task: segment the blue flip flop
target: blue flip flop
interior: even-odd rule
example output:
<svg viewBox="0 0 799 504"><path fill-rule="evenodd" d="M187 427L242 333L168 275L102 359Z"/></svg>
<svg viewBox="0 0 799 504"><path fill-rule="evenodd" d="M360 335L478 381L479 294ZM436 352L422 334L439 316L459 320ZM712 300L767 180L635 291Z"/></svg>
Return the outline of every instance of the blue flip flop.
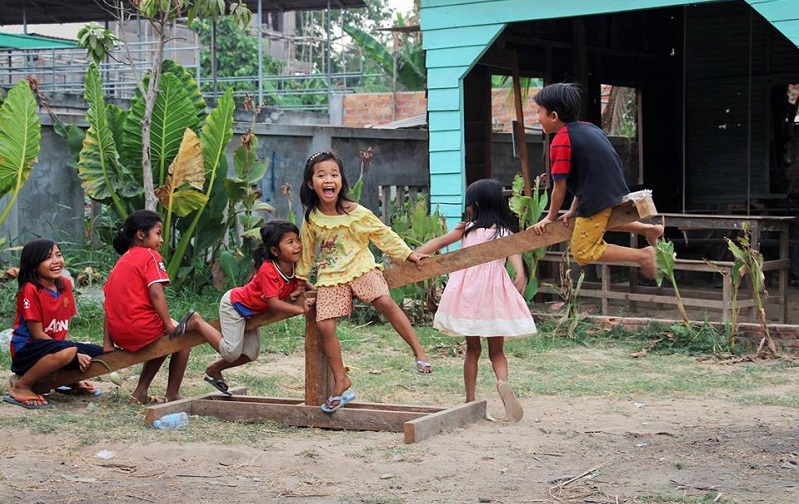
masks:
<svg viewBox="0 0 799 504"><path fill-rule="evenodd" d="M38 409L47 409L53 406L49 403L32 405L15 399L9 395L4 395L2 399L4 402L24 408L33 410Z"/></svg>
<svg viewBox="0 0 799 504"><path fill-rule="evenodd" d="M346 390L342 395L336 396L330 396L326 402L320 406L321 410L327 413L332 413L343 407L346 404L354 400L356 396L355 392L351 390ZM329 405L334 402L338 402L334 407Z"/></svg>
<svg viewBox="0 0 799 504"><path fill-rule="evenodd" d="M60 393L68 395L92 396L96 397L101 395L102 391L98 388L96 386L93 392L76 390L68 386L58 386L55 390Z"/></svg>
<svg viewBox="0 0 799 504"><path fill-rule="evenodd" d="M169 335L170 339L176 336L185 334L187 327L188 322L195 312L195 309L190 309L184 316L173 330Z"/></svg>

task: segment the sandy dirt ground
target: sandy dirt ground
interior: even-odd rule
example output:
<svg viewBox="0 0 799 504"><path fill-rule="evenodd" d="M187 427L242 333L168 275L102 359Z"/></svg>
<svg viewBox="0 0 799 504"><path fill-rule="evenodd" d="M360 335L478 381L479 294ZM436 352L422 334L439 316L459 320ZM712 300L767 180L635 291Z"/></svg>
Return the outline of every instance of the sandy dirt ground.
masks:
<svg viewBox="0 0 799 504"><path fill-rule="evenodd" d="M565 398L553 396L522 398L526 416L518 425L487 419L412 445L404 445L401 433L328 431L316 429L286 429L267 424L251 426L261 441L256 449L247 443L189 442L150 442L132 443L98 442L71 449L74 443L54 433L29 433L0 427L0 503L255 503L266 502L317 503L640 503L697 502L792 504L799 502L799 411L793 408L743 404L721 394L711 399L673 399L658 397L631 397L625 400L591 397ZM798 367L789 367L783 384L764 390L762 394L797 395ZM270 371L303 373L295 355L269 362ZM503 419L502 406L497 396L488 396L489 416ZM31 414L16 407L0 404L0 416ZM85 408L90 399L75 398L77 408ZM107 460L96 456L103 451L115 454ZM791 304L794 317L799 305ZM799 299L793 288L792 301Z"/></svg>
<svg viewBox="0 0 799 504"><path fill-rule="evenodd" d="M330 503L493 502L497 503L560 502L610 503L673 502L687 496L703 497L702 502L799 503L799 412L785 407L742 406L721 396L712 400L676 400L637 397L633 400L543 397L522 400L527 415L519 425L487 420L411 445L403 444L401 434L293 429L279 431L265 424L252 427L270 438L267 448L206 443L92 444L72 452L56 434L39 434L34 437L0 428L0 502L9 503L126 503L287 502ZM489 414L501 418L501 403L489 398ZM25 415L24 410L0 405L0 415ZM103 459L95 456L102 451L114 452L113 458ZM665 500L647 500L647 496L659 496ZM795 393L795 387L786 387L785 393Z"/></svg>

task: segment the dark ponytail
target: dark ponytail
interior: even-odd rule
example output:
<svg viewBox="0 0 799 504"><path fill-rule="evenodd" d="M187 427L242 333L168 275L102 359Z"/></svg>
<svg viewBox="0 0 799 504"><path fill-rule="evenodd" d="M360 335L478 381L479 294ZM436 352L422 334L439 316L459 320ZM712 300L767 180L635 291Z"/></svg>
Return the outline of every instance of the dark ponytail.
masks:
<svg viewBox="0 0 799 504"><path fill-rule="evenodd" d="M138 231L140 230L147 234L157 224L162 222L161 216L156 212L148 210L138 210L129 215L125 221L121 230L113 237L113 247L119 254L123 254L131 247L133 239Z"/></svg>

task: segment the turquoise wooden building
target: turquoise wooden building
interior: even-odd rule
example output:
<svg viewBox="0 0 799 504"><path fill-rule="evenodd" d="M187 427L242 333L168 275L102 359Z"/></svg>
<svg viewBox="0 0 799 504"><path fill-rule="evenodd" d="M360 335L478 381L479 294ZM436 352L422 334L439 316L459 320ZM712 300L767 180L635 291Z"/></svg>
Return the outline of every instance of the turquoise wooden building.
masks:
<svg viewBox="0 0 799 504"><path fill-rule="evenodd" d="M466 184L492 174L490 90L491 75L509 74L515 55L521 76L544 78L544 82L579 81L588 94L583 119L599 122L601 102L600 87L604 84L633 87L637 93L637 172L628 177L629 185L652 188L660 211L722 210L734 206L786 200L788 192L799 191L799 167L794 153L796 104L788 96L789 85L799 84L799 0L676 1L672 0L421 0L421 24L428 76L429 150L431 200L446 215L450 226L460 219ZM540 171L546 162L535 158L531 171Z"/></svg>

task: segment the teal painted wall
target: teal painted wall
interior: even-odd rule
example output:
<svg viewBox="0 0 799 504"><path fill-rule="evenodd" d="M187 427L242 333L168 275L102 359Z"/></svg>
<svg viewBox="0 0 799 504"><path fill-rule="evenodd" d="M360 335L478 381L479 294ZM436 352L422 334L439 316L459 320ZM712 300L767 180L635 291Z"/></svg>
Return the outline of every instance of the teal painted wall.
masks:
<svg viewBox="0 0 799 504"><path fill-rule="evenodd" d="M799 48L799 3L795 0L746 0L751 6L781 32L795 45Z"/></svg>
<svg viewBox="0 0 799 504"><path fill-rule="evenodd" d="M450 229L458 222L463 211L465 176L462 103L463 97L463 77L502 31L507 23L532 20L586 15L704 3L718 0L695 0L690 2L671 0L615 0L611 2L592 0L573 0L557 2L550 0L421 0L421 23L428 75L428 101L431 201L446 217ZM796 4L796 0L749 0L749 4L760 5L765 10L769 4ZM787 10L779 9L780 13L787 15Z"/></svg>

